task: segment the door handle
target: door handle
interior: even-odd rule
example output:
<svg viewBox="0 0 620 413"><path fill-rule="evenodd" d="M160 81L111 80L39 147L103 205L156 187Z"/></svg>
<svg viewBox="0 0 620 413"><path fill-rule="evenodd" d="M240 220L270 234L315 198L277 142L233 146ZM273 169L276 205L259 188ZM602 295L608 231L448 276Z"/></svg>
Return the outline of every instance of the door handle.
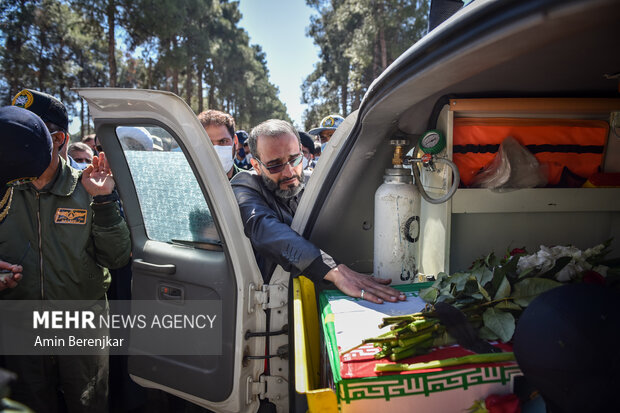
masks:
<svg viewBox="0 0 620 413"><path fill-rule="evenodd" d="M135 268L154 273L161 274L172 275L176 273L176 266L173 264L156 264L147 262L140 259L133 260L133 264Z"/></svg>
<svg viewBox="0 0 620 413"><path fill-rule="evenodd" d="M163 285L163 284L159 286L159 298L162 300L183 301L183 289L174 287L167 285Z"/></svg>

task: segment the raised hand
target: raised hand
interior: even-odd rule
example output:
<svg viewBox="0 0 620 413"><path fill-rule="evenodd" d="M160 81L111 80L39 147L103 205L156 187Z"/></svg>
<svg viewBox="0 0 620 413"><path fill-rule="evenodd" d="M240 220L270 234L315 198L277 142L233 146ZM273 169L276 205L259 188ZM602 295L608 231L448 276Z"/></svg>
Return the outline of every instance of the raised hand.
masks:
<svg viewBox="0 0 620 413"><path fill-rule="evenodd" d="M84 187L91 196L104 195L112 194L115 184L107 159L104 153L100 152L98 156L94 156L92 162L82 173L82 183Z"/></svg>

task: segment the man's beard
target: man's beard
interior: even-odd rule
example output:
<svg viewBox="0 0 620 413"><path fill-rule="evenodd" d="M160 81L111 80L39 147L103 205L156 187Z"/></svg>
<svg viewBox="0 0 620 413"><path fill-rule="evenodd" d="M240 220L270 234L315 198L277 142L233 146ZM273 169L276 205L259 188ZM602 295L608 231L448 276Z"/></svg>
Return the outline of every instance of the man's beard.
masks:
<svg viewBox="0 0 620 413"><path fill-rule="evenodd" d="M268 177L264 174L261 174L260 176L264 184L270 191L274 192L276 196L283 199L287 199L292 197L300 193L304 186L304 177L303 173L299 175L295 174L290 178L282 179L276 182ZM288 189L281 189L280 184L285 181L292 178L297 178L299 184L295 186L291 185Z"/></svg>

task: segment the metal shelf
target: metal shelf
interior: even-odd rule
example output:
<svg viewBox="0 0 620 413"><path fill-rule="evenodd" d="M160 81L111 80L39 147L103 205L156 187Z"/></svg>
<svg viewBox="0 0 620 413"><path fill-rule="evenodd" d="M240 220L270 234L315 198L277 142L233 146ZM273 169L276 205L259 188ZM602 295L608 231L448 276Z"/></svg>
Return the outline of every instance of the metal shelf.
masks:
<svg viewBox="0 0 620 413"><path fill-rule="evenodd" d="M523 189L507 192L496 192L486 189L458 189L452 200L452 213L459 214L486 213L550 212L589 212L620 211L620 188L535 188L531 189Z"/></svg>

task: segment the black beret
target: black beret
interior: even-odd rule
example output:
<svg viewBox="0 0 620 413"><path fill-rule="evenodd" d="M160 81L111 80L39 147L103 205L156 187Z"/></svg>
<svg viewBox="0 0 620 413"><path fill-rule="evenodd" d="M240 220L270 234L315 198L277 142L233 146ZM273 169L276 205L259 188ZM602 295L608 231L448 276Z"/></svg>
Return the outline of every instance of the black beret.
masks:
<svg viewBox="0 0 620 413"><path fill-rule="evenodd" d="M58 99L48 94L29 89L24 89L13 98L12 104L29 110L41 117L44 121L53 123L62 129L66 133L68 130L69 122L66 107Z"/></svg>
<svg viewBox="0 0 620 413"><path fill-rule="evenodd" d="M52 153L52 139L42 119L30 111L14 106L0 107L0 198L6 193L7 183L18 180L38 178L50 164Z"/></svg>
<svg viewBox="0 0 620 413"><path fill-rule="evenodd" d="M311 136L307 133L302 131L298 131L299 133L301 144L308 149L310 153L314 155L315 153L315 148L314 141Z"/></svg>
<svg viewBox="0 0 620 413"><path fill-rule="evenodd" d="M243 130L240 130L235 132L239 142L239 144L243 146L249 137L247 132Z"/></svg>

